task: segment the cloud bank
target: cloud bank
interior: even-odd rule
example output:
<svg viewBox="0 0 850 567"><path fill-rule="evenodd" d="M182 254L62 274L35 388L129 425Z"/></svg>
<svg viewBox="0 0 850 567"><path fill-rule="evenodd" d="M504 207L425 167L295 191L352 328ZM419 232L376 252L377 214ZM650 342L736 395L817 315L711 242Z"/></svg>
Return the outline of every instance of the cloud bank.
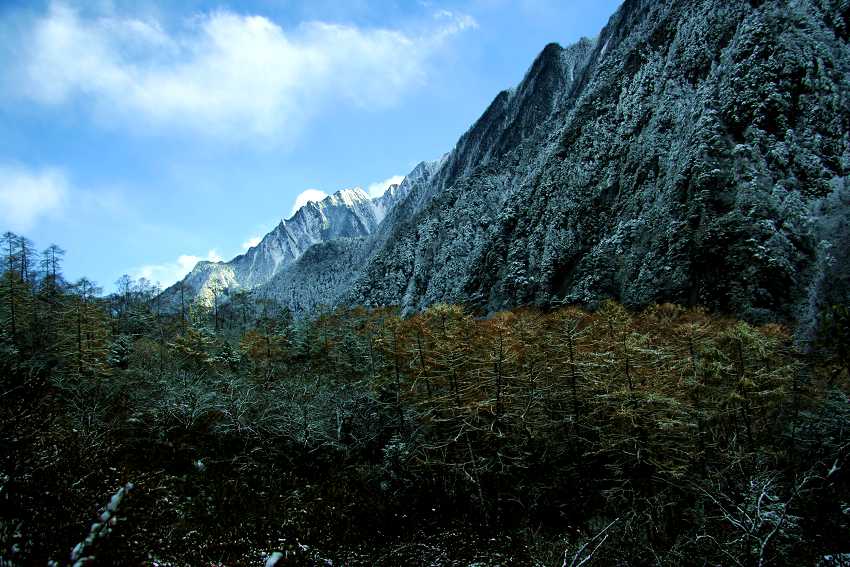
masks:
<svg viewBox="0 0 850 567"><path fill-rule="evenodd" d="M214 262L221 262L223 259L215 249L208 251L206 257L201 257L193 255L182 255L178 257L176 261L157 264L146 265L132 270L132 275L137 278L145 278L153 282L159 282L163 287L167 287L183 279L195 266L199 262L204 260Z"/></svg>
<svg viewBox="0 0 850 567"><path fill-rule="evenodd" d="M38 221L45 217L50 217L62 211L69 197L69 186L65 174L60 170L51 168L32 170L20 166L0 164L0 230L25 231L32 229Z"/></svg>
<svg viewBox="0 0 850 567"><path fill-rule="evenodd" d="M248 239L242 243L241 248L246 251L258 245L262 240L262 236L256 235L258 236L253 236Z"/></svg>
<svg viewBox="0 0 850 567"><path fill-rule="evenodd" d="M310 117L330 105L342 103L367 108L387 107L425 80L429 62L453 35L477 26L472 17L440 11L426 28L416 33L312 21L287 29L266 18L221 10L195 16L176 29L168 29L159 21L108 16L85 17L66 3L54 2L19 38L16 54L20 94L44 105L60 106L80 102L110 124L124 124L142 131L177 128L205 135L236 139L256 137L289 137L301 130Z"/></svg>
<svg viewBox="0 0 850 567"><path fill-rule="evenodd" d="M399 184L404 180L404 176L396 175L382 181L370 184L367 189L367 193L373 198L378 197L384 194L390 185Z"/></svg>

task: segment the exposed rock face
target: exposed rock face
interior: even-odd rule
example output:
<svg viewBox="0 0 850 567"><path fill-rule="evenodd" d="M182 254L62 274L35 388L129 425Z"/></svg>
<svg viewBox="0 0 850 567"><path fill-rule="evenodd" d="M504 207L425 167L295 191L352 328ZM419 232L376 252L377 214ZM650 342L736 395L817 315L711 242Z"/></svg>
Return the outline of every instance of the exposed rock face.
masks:
<svg viewBox="0 0 850 567"><path fill-rule="evenodd" d="M254 250L217 269L201 264L186 280L192 284L212 276L277 297L295 309L308 309L319 303L397 304L411 311L439 301L469 302L489 311L523 304L590 303L611 296L634 306L662 300L701 305L758 320L811 320L825 301L846 300L850 255L850 186L850 50L848 46L850 3L846 0L626 0L596 40L584 40L566 49L548 44L517 88L500 93L450 153L438 161L420 164L382 203L366 205L361 196L347 204L312 208L281 225Z"/></svg>

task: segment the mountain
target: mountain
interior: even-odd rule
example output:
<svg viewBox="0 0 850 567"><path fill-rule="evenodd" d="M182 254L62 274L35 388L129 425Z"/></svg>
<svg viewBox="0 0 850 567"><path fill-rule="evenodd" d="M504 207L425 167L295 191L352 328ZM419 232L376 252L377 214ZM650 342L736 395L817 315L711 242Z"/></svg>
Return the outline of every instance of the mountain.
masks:
<svg viewBox="0 0 850 567"><path fill-rule="evenodd" d="M243 254L227 262L199 262L183 281L164 291L164 297L175 306L180 300L181 285L185 300L199 299L205 303L211 302L214 293L230 294L239 289L251 290L269 282L274 276L293 264L308 250L315 245L339 239L356 239L371 234L381 222L387 213L404 194L404 188L397 185L389 187L383 195L373 199L360 188L341 190L317 202L311 201L300 208L291 218L282 221L256 245Z"/></svg>
<svg viewBox="0 0 850 567"><path fill-rule="evenodd" d="M398 186L391 186L384 195L373 201L375 207L386 215L374 230L366 237L329 240L314 246L288 268L280 271L271 280L255 289L258 295L278 300L295 312L308 312L321 305L330 306L344 302L354 283L377 253L394 238L395 232L420 210L426 201L423 196L433 186L436 172L441 171L446 159L419 163Z"/></svg>
<svg viewBox="0 0 850 567"><path fill-rule="evenodd" d="M755 321L801 321L810 329L824 304L846 300L850 270L850 187L850 83L850 0L626 0L596 39L584 39L569 48L547 44L517 87L501 92L446 157L418 165L390 195L391 205L371 203L362 215L346 209L332 231L307 230L319 221L288 222L267 237L272 252L257 251L215 268L200 264L186 282L209 280L208 272L233 285L250 286L299 310L324 304L400 305L407 313L437 302L465 302L488 312L524 304L594 303L610 296L634 307L666 300L733 313ZM306 227L293 237L287 231L290 223ZM258 269L247 256L263 258Z"/></svg>
<svg viewBox="0 0 850 567"><path fill-rule="evenodd" d="M545 47L518 88L501 93L460 141L430 182L419 192L422 205L393 227L393 233L358 277L345 300L356 304L398 304L411 311L439 301L468 302L490 311L523 304L592 303L609 296L635 306L663 300L702 305L758 321L810 319L823 303L847 299L850 143L848 20L850 3L845 0L756 1L696 0L627 0L597 37L565 49L553 44Z"/></svg>

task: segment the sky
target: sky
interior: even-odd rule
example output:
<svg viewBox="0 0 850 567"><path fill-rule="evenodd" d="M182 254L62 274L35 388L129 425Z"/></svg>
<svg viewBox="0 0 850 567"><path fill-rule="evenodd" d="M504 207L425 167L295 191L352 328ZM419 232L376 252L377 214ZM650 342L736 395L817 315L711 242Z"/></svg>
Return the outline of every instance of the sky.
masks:
<svg viewBox="0 0 850 567"><path fill-rule="evenodd" d="M440 158L478 117L499 91L517 85L541 49L550 41L564 45L599 34L621 0L254 0L242 1L170 0L0 1L0 228L28 236L41 249L54 242L67 250L65 272L68 280L88 276L109 291L122 273L170 285L187 273L199 259L227 260L245 251L300 205L340 189L360 186L375 196L422 161Z"/></svg>

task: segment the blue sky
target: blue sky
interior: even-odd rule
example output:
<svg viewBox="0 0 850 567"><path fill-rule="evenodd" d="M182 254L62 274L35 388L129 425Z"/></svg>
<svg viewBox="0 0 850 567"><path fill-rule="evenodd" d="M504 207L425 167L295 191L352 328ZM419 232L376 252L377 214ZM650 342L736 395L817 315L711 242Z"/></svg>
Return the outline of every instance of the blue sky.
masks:
<svg viewBox="0 0 850 567"><path fill-rule="evenodd" d="M186 273L199 258L230 259L290 214L297 199L356 185L378 192L386 181L404 175L419 161L436 158L451 148L500 90L516 85L546 42L569 44L583 36L596 36L620 3L616 0L365 0L137 1L111 0L36 2L0 1L0 228L28 235L40 248L54 242L67 249L66 273L71 279L87 275L109 290L121 273L148 277L167 286Z"/></svg>

